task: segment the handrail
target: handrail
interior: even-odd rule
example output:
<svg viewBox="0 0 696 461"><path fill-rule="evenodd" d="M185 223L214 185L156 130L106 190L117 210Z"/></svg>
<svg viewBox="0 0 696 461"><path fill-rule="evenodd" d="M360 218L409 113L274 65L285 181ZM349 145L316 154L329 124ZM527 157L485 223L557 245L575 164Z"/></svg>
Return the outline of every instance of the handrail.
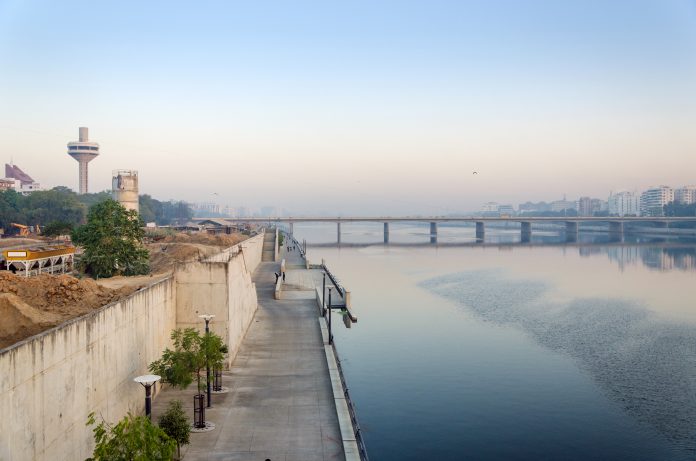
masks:
<svg viewBox="0 0 696 461"><path fill-rule="evenodd" d="M361 461L369 461L367 451L363 437L361 428L359 424L355 407L350 395L349 389L343 372L338 352L335 345L335 338L332 342L332 347L334 355L336 359L336 363L344 393L345 400L348 407L351 420Z"/></svg>

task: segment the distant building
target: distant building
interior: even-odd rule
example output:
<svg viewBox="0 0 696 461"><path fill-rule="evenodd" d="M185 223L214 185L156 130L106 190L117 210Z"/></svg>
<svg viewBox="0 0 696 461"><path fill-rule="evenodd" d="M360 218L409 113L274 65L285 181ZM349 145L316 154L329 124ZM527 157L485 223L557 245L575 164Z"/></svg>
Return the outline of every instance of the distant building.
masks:
<svg viewBox="0 0 696 461"><path fill-rule="evenodd" d="M5 164L5 172L4 185L7 189L11 188L25 195L38 190L43 190L39 182L35 182L33 178L23 171L17 165L9 164ZM9 182L13 182L14 186L9 188Z"/></svg>
<svg viewBox="0 0 696 461"><path fill-rule="evenodd" d="M221 210L221 206L213 202L203 202L199 203L194 203L190 204L195 212L200 212L204 213L206 212L216 214L220 214Z"/></svg>
<svg viewBox="0 0 696 461"><path fill-rule="evenodd" d="M577 202L576 208L579 216L592 216L593 212L592 211L592 199L589 197L580 197Z"/></svg>
<svg viewBox="0 0 696 461"><path fill-rule="evenodd" d="M675 200L674 199L674 192L672 188L668 186L662 185L658 186L652 187L643 192L640 197L640 214L643 216L664 216L663 206Z"/></svg>
<svg viewBox="0 0 696 461"><path fill-rule="evenodd" d="M536 203L530 202L526 202L518 205L518 210L520 214L530 214L551 211L551 208L549 204L545 202L540 202Z"/></svg>
<svg viewBox="0 0 696 461"><path fill-rule="evenodd" d="M502 204L498 206L498 212L500 216L513 216L515 215L515 211L512 205L508 204Z"/></svg>
<svg viewBox="0 0 696 461"><path fill-rule="evenodd" d="M113 199L117 201L128 210L134 210L139 213L138 176L138 172L135 170L114 170L112 173L112 193Z"/></svg>
<svg viewBox="0 0 696 461"><path fill-rule="evenodd" d="M610 216L637 216L640 214L639 205L639 198L636 193L627 191L621 191L616 193L612 193L609 197L608 202L608 211Z"/></svg>
<svg viewBox="0 0 696 461"><path fill-rule="evenodd" d="M674 201L680 204L687 205L691 204L696 203L696 185L691 185L689 186L684 186L680 188L674 190Z"/></svg>
<svg viewBox="0 0 696 461"><path fill-rule="evenodd" d="M565 200L560 200L551 202L550 207L550 211L557 212L561 212L565 210L571 210L576 211L576 204L574 201L570 201L563 199Z"/></svg>
<svg viewBox="0 0 696 461"><path fill-rule="evenodd" d="M487 202L482 205L480 211L483 214L497 214L498 212L499 204L495 202Z"/></svg>
<svg viewBox="0 0 696 461"><path fill-rule="evenodd" d="M67 145L69 155L79 163L79 193L84 194L88 193L88 163L99 155L99 144L89 140L88 131L88 127L79 127L79 136L78 141L69 142Z"/></svg>
<svg viewBox="0 0 696 461"><path fill-rule="evenodd" d="M20 188L21 187L19 181L13 178L0 178L0 191L11 190L16 190Z"/></svg>

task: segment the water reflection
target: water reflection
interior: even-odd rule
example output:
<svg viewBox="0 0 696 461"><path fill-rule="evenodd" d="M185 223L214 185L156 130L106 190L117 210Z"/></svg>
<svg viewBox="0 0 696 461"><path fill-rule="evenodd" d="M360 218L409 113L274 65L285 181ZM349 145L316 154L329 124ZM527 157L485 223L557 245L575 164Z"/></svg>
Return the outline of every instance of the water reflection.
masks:
<svg viewBox="0 0 696 461"><path fill-rule="evenodd" d="M445 242L437 244L437 248L460 248L475 247L505 249L511 249L517 247L535 248L550 247L562 247L566 249L577 249L579 255L583 257L589 257L601 255L607 255L610 261L617 264L622 271L628 267L640 264L650 269L661 271L696 271L696 247L691 243L680 241L670 241L663 239L652 239L646 242L618 243L603 241L567 242L559 242L554 239L544 242ZM389 244L377 243L332 243L308 244L308 248L365 248L375 246L381 246L399 248L433 248L433 244L413 242L394 242Z"/></svg>

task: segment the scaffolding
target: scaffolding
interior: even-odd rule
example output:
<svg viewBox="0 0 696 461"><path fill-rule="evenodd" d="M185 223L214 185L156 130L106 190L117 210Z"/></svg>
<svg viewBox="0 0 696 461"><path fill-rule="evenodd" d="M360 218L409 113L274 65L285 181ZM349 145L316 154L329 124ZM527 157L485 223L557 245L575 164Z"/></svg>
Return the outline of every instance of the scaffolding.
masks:
<svg viewBox="0 0 696 461"><path fill-rule="evenodd" d="M75 247L66 245L55 245L51 246L34 247L30 249L11 249L3 251L6 269L7 270L27 277L42 274L71 273L74 265L74 259Z"/></svg>

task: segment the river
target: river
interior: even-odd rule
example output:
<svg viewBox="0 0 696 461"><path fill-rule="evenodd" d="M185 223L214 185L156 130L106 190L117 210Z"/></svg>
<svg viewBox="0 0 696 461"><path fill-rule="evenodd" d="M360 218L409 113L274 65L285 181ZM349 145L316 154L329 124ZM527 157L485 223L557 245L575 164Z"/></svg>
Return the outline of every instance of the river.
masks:
<svg viewBox="0 0 696 461"><path fill-rule="evenodd" d="M382 224L342 224L342 247L328 246L336 237L335 225L295 224L295 238L308 240L308 258L315 263L323 258L352 294L352 303L360 321L348 330L339 322L334 336L372 460L684 460L696 457L696 243L693 239L627 235L623 243L612 242L607 234L581 232L575 244L564 244L564 233L551 230L533 232L530 245L517 245L519 230L486 228L486 245L475 244L473 228L440 226L437 245L428 245L429 228L417 225L390 225L390 245L382 245Z"/></svg>

